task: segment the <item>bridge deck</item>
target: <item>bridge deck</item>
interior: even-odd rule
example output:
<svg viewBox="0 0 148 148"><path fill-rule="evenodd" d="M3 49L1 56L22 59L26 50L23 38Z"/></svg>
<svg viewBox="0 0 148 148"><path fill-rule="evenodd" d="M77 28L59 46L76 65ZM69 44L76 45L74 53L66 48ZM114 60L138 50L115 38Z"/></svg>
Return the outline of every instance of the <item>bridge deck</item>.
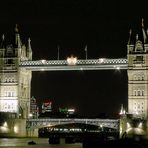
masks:
<svg viewBox="0 0 148 148"><path fill-rule="evenodd" d="M54 119L50 118L40 118L38 119L28 119L27 122L27 129L32 129L39 128L47 126L52 125L52 126L62 124L77 123L81 123L94 125L108 127L115 129L119 129L119 120L115 119L86 119L70 118L60 118L58 119L54 118L56 119L52 118Z"/></svg>

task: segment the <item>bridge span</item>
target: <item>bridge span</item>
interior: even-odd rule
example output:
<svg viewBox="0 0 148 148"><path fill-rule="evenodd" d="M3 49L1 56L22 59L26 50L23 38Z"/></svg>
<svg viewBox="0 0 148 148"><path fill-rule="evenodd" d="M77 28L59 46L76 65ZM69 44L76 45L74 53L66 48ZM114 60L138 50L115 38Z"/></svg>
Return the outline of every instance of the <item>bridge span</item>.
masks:
<svg viewBox="0 0 148 148"><path fill-rule="evenodd" d="M79 60L71 58L68 60L41 60L31 61L33 60L27 61L29 60L20 62L19 67L21 68L25 68L26 70L37 71L49 71L72 70L109 70L118 69L116 70L123 69L127 69L128 67L128 60L124 58L114 59L98 58L100 59L91 59Z"/></svg>
<svg viewBox="0 0 148 148"><path fill-rule="evenodd" d="M40 118L38 119L28 119L27 122L27 126L26 126L28 130L32 130L37 129L44 127L53 126L62 124L79 123L92 125L96 125L102 127L106 127L111 128L117 130L119 130L119 120L117 119L87 119L71 118Z"/></svg>

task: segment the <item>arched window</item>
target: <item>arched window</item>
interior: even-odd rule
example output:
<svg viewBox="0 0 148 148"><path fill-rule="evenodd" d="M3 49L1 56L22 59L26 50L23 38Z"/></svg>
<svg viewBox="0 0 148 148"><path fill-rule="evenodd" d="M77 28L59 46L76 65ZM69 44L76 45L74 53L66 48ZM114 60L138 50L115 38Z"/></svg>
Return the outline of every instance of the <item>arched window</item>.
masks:
<svg viewBox="0 0 148 148"><path fill-rule="evenodd" d="M142 96L144 96L144 90L142 90Z"/></svg>
<svg viewBox="0 0 148 148"><path fill-rule="evenodd" d="M138 90L138 96L142 95L141 94L140 90Z"/></svg>
<svg viewBox="0 0 148 148"><path fill-rule="evenodd" d="M134 90L134 96L136 96L137 92L136 94L136 90Z"/></svg>

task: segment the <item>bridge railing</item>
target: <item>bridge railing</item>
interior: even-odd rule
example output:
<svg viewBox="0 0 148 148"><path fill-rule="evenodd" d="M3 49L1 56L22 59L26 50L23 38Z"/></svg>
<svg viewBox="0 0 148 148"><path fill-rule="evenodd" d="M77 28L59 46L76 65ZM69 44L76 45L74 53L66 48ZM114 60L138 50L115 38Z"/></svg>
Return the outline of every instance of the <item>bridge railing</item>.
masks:
<svg viewBox="0 0 148 148"><path fill-rule="evenodd" d="M122 58L118 59L111 59L102 58L98 59L94 59L82 60L77 60L76 65L87 65L102 64L127 64L128 60L127 62L127 59ZM52 66L57 65L68 65L68 64L67 60L37 60L35 61L24 61L20 62L20 66L27 66L31 65L29 66L45 65L47 66L47 65L51 66L54 65Z"/></svg>

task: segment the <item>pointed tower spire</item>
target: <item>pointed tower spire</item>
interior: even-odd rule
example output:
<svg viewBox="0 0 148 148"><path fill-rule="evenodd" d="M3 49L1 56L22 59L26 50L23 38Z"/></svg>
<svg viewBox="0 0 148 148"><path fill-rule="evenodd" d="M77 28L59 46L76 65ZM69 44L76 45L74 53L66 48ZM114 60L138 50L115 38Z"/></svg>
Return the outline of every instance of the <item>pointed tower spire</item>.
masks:
<svg viewBox="0 0 148 148"><path fill-rule="evenodd" d="M18 33L18 24L16 24L15 27L15 33Z"/></svg>
<svg viewBox="0 0 148 148"><path fill-rule="evenodd" d="M31 44L31 40L32 39L28 38L28 44L27 48L28 58L30 60L32 60L32 51Z"/></svg>
<svg viewBox="0 0 148 148"><path fill-rule="evenodd" d="M31 49L31 40L32 39L28 38L28 49Z"/></svg>
<svg viewBox="0 0 148 148"><path fill-rule="evenodd" d="M141 23L142 27L143 39L144 43L146 43L147 37L144 27L144 19L142 17L142 25Z"/></svg>
<svg viewBox="0 0 148 148"><path fill-rule="evenodd" d="M126 113L124 109L123 104L121 104L121 107L119 115L120 113L120 115L124 115Z"/></svg>

